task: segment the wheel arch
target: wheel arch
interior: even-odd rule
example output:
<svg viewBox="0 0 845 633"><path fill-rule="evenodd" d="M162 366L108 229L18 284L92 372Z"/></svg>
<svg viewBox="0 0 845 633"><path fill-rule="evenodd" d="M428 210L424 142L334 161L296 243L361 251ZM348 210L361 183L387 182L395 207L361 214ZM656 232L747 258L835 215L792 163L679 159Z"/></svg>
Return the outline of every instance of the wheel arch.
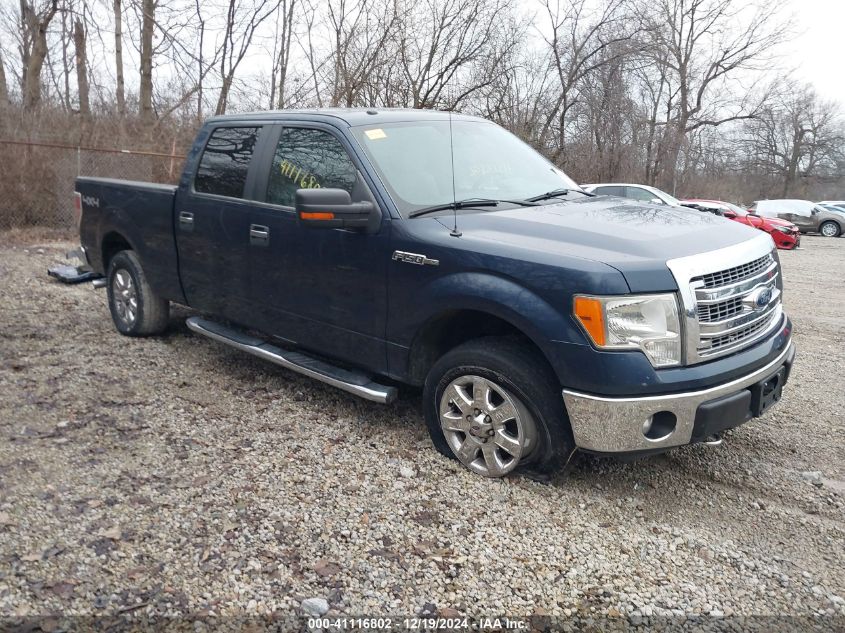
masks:
<svg viewBox="0 0 845 633"><path fill-rule="evenodd" d="M492 336L505 336L519 339L536 351L538 357L543 359L552 375L557 375L540 342L510 319L487 309L469 308L458 308L448 310L433 316L426 321L415 336L409 353L408 368L408 376L411 383L419 385L423 383L430 369L445 353L470 340Z"/></svg>
<svg viewBox="0 0 845 633"><path fill-rule="evenodd" d="M129 240L120 232L116 230L111 230L105 233L101 241L101 245L100 249L101 259L104 274L107 274L110 261L117 253L123 250L136 250Z"/></svg>

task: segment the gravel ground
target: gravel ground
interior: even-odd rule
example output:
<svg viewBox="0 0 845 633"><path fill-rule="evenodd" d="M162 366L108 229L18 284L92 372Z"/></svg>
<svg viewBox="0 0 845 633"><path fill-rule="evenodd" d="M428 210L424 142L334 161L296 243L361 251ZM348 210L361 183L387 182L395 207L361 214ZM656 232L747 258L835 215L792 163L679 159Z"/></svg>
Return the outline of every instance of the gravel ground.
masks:
<svg viewBox="0 0 845 633"><path fill-rule="evenodd" d="M794 320L798 359L782 402L766 416L730 433L721 447L693 446L632 463L580 455L548 485L517 476L501 481L484 480L435 452L424 429L417 395L389 407L372 404L191 334L184 325L185 310L175 310L166 337L141 340L120 337L112 327L103 290L53 283L44 273L72 244L19 234L0 236L0 617L64 614L233 614L301 613L303 599L325 599L331 614L554 615L623 618L700 614L845 616L843 396L842 386L845 240L804 237L799 251L781 253L786 283L786 306Z"/></svg>

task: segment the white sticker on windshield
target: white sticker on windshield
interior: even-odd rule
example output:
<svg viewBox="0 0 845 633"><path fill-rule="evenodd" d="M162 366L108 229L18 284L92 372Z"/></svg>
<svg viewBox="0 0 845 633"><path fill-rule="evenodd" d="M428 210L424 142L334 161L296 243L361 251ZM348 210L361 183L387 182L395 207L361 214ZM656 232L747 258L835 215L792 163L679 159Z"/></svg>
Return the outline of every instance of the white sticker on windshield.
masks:
<svg viewBox="0 0 845 633"><path fill-rule="evenodd" d="M380 127L375 129L371 129L365 131L366 136L371 140L376 140L386 138L387 136L384 131Z"/></svg>

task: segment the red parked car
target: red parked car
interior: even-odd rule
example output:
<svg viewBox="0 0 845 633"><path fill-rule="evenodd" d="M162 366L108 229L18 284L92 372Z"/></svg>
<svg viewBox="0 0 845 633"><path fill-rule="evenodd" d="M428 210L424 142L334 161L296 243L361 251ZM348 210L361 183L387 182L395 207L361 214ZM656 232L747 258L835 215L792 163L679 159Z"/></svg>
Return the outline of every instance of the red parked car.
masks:
<svg viewBox="0 0 845 633"><path fill-rule="evenodd" d="M734 221L748 225L770 234L777 248L788 250L797 248L800 244L800 232L798 227L794 224L785 220L760 216L745 210L736 205L722 201L699 199L689 199L681 201L682 205L708 212L716 213Z"/></svg>

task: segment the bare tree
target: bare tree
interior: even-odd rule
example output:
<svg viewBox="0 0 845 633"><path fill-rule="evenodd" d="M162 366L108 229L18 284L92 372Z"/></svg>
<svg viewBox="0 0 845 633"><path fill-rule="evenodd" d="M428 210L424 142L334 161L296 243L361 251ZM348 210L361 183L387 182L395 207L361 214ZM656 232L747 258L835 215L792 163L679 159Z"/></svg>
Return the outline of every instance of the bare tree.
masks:
<svg viewBox="0 0 845 633"><path fill-rule="evenodd" d="M155 16L158 0L142 0L140 63L139 113L142 122L147 126L151 126L154 120L153 100L153 78L152 74L154 50L153 43L153 37L155 26Z"/></svg>
<svg viewBox="0 0 845 633"><path fill-rule="evenodd" d="M123 49L123 15L122 0L113 0L114 42L115 68L115 95L118 114L122 117L126 115L125 83L124 74Z"/></svg>
<svg viewBox="0 0 845 633"><path fill-rule="evenodd" d="M379 68L390 61L388 46L398 19L397 3L368 0L339 0L326 2L328 33L332 76L328 79L330 98L329 105L350 107L361 104L361 98L367 85L378 72Z"/></svg>
<svg viewBox="0 0 845 633"><path fill-rule="evenodd" d="M90 115L89 84L87 66L86 39L85 29L82 20L77 17L74 22L75 67L76 65L77 86L79 109L80 114L87 119Z"/></svg>
<svg viewBox="0 0 845 633"><path fill-rule="evenodd" d="M407 92L405 105L417 108L431 108L435 107L458 108L463 101L495 80L503 71L494 60L515 43L503 41L502 36L509 32L511 0L410 0L402 16L399 32L399 58ZM477 72L486 67L487 73Z"/></svg>
<svg viewBox="0 0 845 633"><path fill-rule="evenodd" d="M749 103L744 95L736 99L737 92L729 88L729 81L740 72L758 69L766 62L773 47L782 42L787 34L786 24L779 21L780 0L770 2L740 3L729 0L650 0L641 7L640 13L647 25L654 62L664 67L663 79L670 87L670 94L676 95L671 112L665 122L664 151L662 184L668 188L674 188L677 157L686 134L704 126L716 126L753 117L760 107L760 100Z"/></svg>
<svg viewBox="0 0 845 633"><path fill-rule="evenodd" d="M840 111L835 103L820 100L810 86L803 85L796 90L793 81L787 86L772 89L773 97L764 110L746 124L741 146L754 165L775 179L782 197L788 197L796 191L799 176L806 178L815 174L821 168L835 166L844 141L839 123Z"/></svg>
<svg viewBox="0 0 845 633"><path fill-rule="evenodd" d="M33 3L26 0L20 0L22 80L23 103L25 108L29 109L37 107L41 100L41 74L43 65L48 53L47 30L58 10L57 0L52 0L38 10Z"/></svg>
<svg viewBox="0 0 845 633"><path fill-rule="evenodd" d="M2 51L0 51L0 108L2 108L10 104L10 102L7 81L5 71L5 63L3 57Z"/></svg>
<svg viewBox="0 0 845 633"><path fill-rule="evenodd" d="M549 152L553 160L564 166L567 162L566 148L570 113L579 101L579 92L586 78L601 67L630 52L631 48L622 44L630 44L641 28L640 23L628 15L626 0L607 0L599 5L598 10L594 10L588 0L549 0L542 0L550 34L544 37L549 53L549 66L556 80L554 101L546 114L542 135L550 143Z"/></svg>
<svg viewBox="0 0 845 633"><path fill-rule="evenodd" d="M273 78L270 97L270 107L284 108L286 103L286 87L292 51L291 46L293 32L296 23L295 16L296 0L282 0L276 16L273 57Z"/></svg>
<svg viewBox="0 0 845 633"><path fill-rule="evenodd" d="M278 10L281 0L253 0L249 3L238 0L229 0L227 10L225 28L219 64L220 77L222 82L215 113L223 115L226 111L233 80L238 67L248 52L256 32L261 24Z"/></svg>

